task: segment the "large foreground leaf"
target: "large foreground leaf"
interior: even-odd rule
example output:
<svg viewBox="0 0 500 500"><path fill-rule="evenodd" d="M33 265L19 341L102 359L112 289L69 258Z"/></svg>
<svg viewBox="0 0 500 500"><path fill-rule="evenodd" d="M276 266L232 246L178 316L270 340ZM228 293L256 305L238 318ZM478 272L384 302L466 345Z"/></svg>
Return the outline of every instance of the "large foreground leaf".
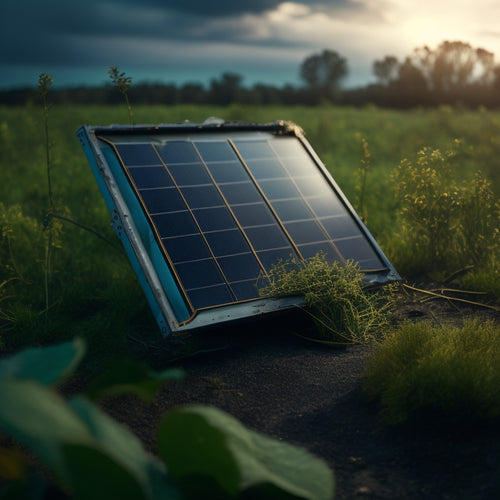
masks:
<svg viewBox="0 0 500 500"><path fill-rule="evenodd" d="M123 426L110 418L90 402L80 397L72 399L69 404L53 391L32 381L10 380L0 382L0 429L34 452L40 460L53 474L60 486L80 499L130 498L145 499L167 498L175 500L179 497L175 488L170 483L163 463L146 452L137 438ZM97 495L96 491L102 483L108 485L102 490L110 495Z"/></svg>
<svg viewBox="0 0 500 500"><path fill-rule="evenodd" d="M62 377L70 375L84 356L86 349L84 341L76 337L73 341L63 343L52 346L26 349L6 359L0 360L0 379L17 379L34 380L44 385L51 385L59 381Z"/></svg>
<svg viewBox="0 0 500 500"><path fill-rule="evenodd" d="M116 362L106 371L92 382L87 392L88 396L94 399L125 394L134 394L143 399L148 401L154 398L158 390L165 381L183 379L184 373L182 370L173 368L160 372L153 371L145 364L130 360L122 360Z"/></svg>
<svg viewBox="0 0 500 500"><path fill-rule="evenodd" d="M169 412L160 424L159 433L159 454L165 461L171 474L185 484L199 476L211 476L226 493L227 497L234 496L243 491L258 493L259 498L295 497L313 500L327 500L333 498L334 490L333 474L325 463L308 452L287 443L280 442L245 428L238 420L215 408L199 406L191 406Z"/></svg>

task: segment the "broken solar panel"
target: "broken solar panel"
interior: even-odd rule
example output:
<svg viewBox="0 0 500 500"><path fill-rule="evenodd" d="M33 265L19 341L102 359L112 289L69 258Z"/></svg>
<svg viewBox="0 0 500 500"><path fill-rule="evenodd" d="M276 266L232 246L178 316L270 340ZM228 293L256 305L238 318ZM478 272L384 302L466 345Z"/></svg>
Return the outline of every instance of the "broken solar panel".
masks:
<svg viewBox="0 0 500 500"><path fill-rule="evenodd" d="M259 297L259 287L266 284L267 273L277 261L295 258L304 260L322 251L330 262L352 260L358 261L367 282L386 283L399 277L297 127L284 122L262 125L217 122L202 124L178 124L155 126L81 127L79 136L105 199L113 215L115 229L122 241L164 333L251 316L300 304L300 298L264 299Z"/></svg>

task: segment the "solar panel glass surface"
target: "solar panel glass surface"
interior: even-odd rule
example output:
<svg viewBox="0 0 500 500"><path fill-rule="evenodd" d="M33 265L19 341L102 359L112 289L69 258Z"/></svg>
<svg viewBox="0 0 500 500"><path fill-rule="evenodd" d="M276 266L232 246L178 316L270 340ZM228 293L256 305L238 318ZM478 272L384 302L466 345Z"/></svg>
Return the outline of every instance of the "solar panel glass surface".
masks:
<svg viewBox="0 0 500 500"><path fill-rule="evenodd" d="M195 134L159 138L147 136L128 137L108 136L104 140L113 147L140 203L169 265L188 303L193 311L258 298L258 284L264 284L267 273L279 260L297 257L307 259L322 250L330 261L357 260L364 271L380 270L387 267L343 199L310 152L297 137L275 135L271 133L238 133L231 134Z"/></svg>

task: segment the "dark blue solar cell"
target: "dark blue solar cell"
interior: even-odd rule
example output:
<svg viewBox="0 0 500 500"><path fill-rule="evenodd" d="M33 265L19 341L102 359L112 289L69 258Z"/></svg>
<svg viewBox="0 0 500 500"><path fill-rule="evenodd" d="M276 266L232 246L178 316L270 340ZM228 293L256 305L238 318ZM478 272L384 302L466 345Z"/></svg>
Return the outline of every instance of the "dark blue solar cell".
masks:
<svg viewBox="0 0 500 500"><path fill-rule="evenodd" d="M152 216L153 221L159 233L160 237L164 237L177 236L198 233L198 229L192 216L188 211L181 211L183 212L178 212L155 215Z"/></svg>
<svg viewBox="0 0 500 500"><path fill-rule="evenodd" d="M257 251L261 250L284 247L289 247L289 242L282 230L278 225L269 225L271 226L250 227L245 230L253 246Z"/></svg>
<svg viewBox="0 0 500 500"><path fill-rule="evenodd" d="M321 251L325 255L328 262L338 261L342 261L339 252L335 250L333 246L327 242L322 242L320 243L316 243L300 245L298 247L299 250L304 259L307 259L313 257Z"/></svg>
<svg viewBox="0 0 500 500"><path fill-rule="evenodd" d="M236 160L237 158L236 154L230 144L226 141L214 141L206 142L198 141L194 143L200 154L205 162L211 162L215 161L218 162L225 161Z"/></svg>
<svg viewBox="0 0 500 500"><path fill-rule="evenodd" d="M285 170L292 176L295 177L307 176L311 174L311 172L316 172L318 168L311 158L303 156L298 158L285 158L281 160Z"/></svg>
<svg viewBox="0 0 500 500"><path fill-rule="evenodd" d="M248 160L246 163L249 168L251 172L257 180L263 179L274 178L281 178L287 176L287 174L277 159L265 159L263 160Z"/></svg>
<svg viewBox="0 0 500 500"><path fill-rule="evenodd" d="M194 234L190 235L163 239L162 241L171 259L174 263L188 261L204 259L212 257L206 243L200 234Z"/></svg>
<svg viewBox="0 0 500 500"><path fill-rule="evenodd" d="M300 194L295 185L290 179L280 179L264 180L260 181L260 186L266 196L270 200L293 198L297 199L301 197Z"/></svg>
<svg viewBox="0 0 500 500"><path fill-rule="evenodd" d="M223 201L219 193L214 185L199 185L201 186L189 187L184 187L180 189L189 206L193 209L208 207L214 207L223 205Z"/></svg>
<svg viewBox="0 0 500 500"><path fill-rule="evenodd" d="M243 166L240 162L228 162L226 163L211 163L207 165L214 179L218 183L225 183L232 182L249 181L249 176Z"/></svg>
<svg viewBox="0 0 500 500"><path fill-rule="evenodd" d="M246 254L234 255L230 256L217 258L224 274L229 282L240 281L250 279L256 279L261 271L254 255L250 253Z"/></svg>
<svg viewBox="0 0 500 500"><path fill-rule="evenodd" d="M184 263L180 263L175 266L180 279L183 284L185 289L199 288L225 283L218 267L213 259L204 259L206 260L193 261Z"/></svg>
<svg viewBox="0 0 500 500"><path fill-rule="evenodd" d="M275 155L272 150L267 141L265 140L248 141L236 140L234 142L237 149L245 162L248 160L252 159L275 158Z"/></svg>
<svg viewBox="0 0 500 500"><path fill-rule="evenodd" d="M244 227L259 225L271 224L275 222L275 219L269 207L265 203L261 202L259 203L254 203L242 205L234 205L231 207L239 223Z"/></svg>
<svg viewBox="0 0 500 500"><path fill-rule="evenodd" d="M193 145L190 141L172 141L168 141L166 144L156 147L163 161L168 165L172 163L192 163L199 162L200 159Z"/></svg>
<svg viewBox="0 0 500 500"><path fill-rule="evenodd" d="M170 165L168 168L178 186L209 184L213 183L206 169L202 163L194 163L192 164L182 164Z"/></svg>
<svg viewBox="0 0 500 500"><path fill-rule="evenodd" d="M160 165L163 164L151 144L142 144L126 143L124 144L117 144L116 147L120 158L126 166Z"/></svg>
<svg viewBox="0 0 500 500"><path fill-rule="evenodd" d="M220 188L226 199L230 205L235 204L261 202L262 197L253 183L249 182L243 182L241 183L236 183L220 185Z"/></svg>
<svg viewBox="0 0 500 500"><path fill-rule="evenodd" d="M219 231L204 234L211 249L215 256L222 256L240 253L245 253L250 251L249 245L239 229L233 229L229 230Z"/></svg>
<svg viewBox="0 0 500 500"><path fill-rule="evenodd" d="M346 259L352 259L359 262L362 270L367 268L363 261L370 262L377 261L376 267L378 268L385 267L377 257L372 247L364 237L360 235L361 236L334 241L335 245Z"/></svg>
<svg viewBox="0 0 500 500"><path fill-rule="evenodd" d="M161 187L168 187L173 186L172 180L165 168L162 166L157 167L130 167L128 170L138 189Z"/></svg>
<svg viewBox="0 0 500 500"><path fill-rule="evenodd" d="M332 197L337 197L332 191L332 187L327 183L325 178L318 174L317 176L313 176L301 177L299 181L298 181L302 195L305 197L319 196L328 195Z"/></svg>
<svg viewBox="0 0 500 500"><path fill-rule="evenodd" d="M256 280L252 278L252 280L243 281L231 283L231 288L236 296L237 300L241 301L253 299L259 297L259 295Z"/></svg>
<svg viewBox="0 0 500 500"><path fill-rule="evenodd" d="M314 220L291 222L285 224L286 229L296 244L300 244L312 242L320 242L328 239L328 237Z"/></svg>
<svg viewBox="0 0 500 500"><path fill-rule="evenodd" d="M227 304L234 302L234 298L226 284L190 290L187 292L190 301L195 309L200 309Z"/></svg>
<svg viewBox="0 0 500 500"><path fill-rule="evenodd" d="M360 234L360 229L352 219L352 218L347 216L338 216L322 218L320 220L321 224L323 225L330 236L334 240L340 238L348 237L352 236L356 236Z"/></svg>
<svg viewBox="0 0 500 500"><path fill-rule="evenodd" d="M236 222L226 206L222 206L220 207L199 209L193 210L193 214L203 232L213 231L236 228Z"/></svg>
<svg viewBox="0 0 500 500"><path fill-rule="evenodd" d="M295 199L289 200L279 200L273 201L272 205L277 214L281 221L286 222L288 221L310 219L314 217L311 211L303 200Z"/></svg>
<svg viewBox="0 0 500 500"><path fill-rule="evenodd" d="M291 246L285 248L262 251L258 252L258 256L261 262L265 269L269 271L273 265L277 264L280 260L287 261L293 258L296 254L293 250Z"/></svg>
<svg viewBox="0 0 500 500"><path fill-rule="evenodd" d="M275 137L270 143L273 150L277 153L279 157L284 158L297 156L302 157L307 154L305 149L301 143L294 137Z"/></svg>
<svg viewBox="0 0 500 500"><path fill-rule="evenodd" d="M311 197L307 198L307 201L313 210L317 217L324 217L329 216L342 215L347 214L346 208L344 206L338 198L334 193L329 193L323 196Z"/></svg>
<svg viewBox="0 0 500 500"><path fill-rule="evenodd" d="M165 188L161 189L150 189L139 191L150 214L169 212L185 210L186 206L179 193L176 188Z"/></svg>

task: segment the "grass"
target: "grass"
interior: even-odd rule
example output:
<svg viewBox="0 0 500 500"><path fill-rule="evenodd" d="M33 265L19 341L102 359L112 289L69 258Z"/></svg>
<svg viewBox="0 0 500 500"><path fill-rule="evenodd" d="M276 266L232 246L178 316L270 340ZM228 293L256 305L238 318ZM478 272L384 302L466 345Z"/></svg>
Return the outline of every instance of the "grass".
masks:
<svg viewBox="0 0 500 500"><path fill-rule="evenodd" d="M369 362L364 383L364 391L372 399L380 402L382 420L391 425L420 421L435 426L441 423L446 426L470 424L500 417L500 327L492 322L481 323L476 320L465 320L463 327L448 325L437 327L425 322L417 323L408 322L386 339L377 349Z"/></svg>
<svg viewBox="0 0 500 500"><path fill-rule="evenodd" d="M322 340L339 343L347 343L368 344L377 339L388 325L394 301L389 286L382 290L367 290L363 285L363 276L357 263L348 260L344 265L337 262L329 263L321 253L303 262L293 259L289 261L281 261L273 267L269 273L269 284L259 290L262 297L304 295L304 303L302 308L313 320L317 328L314 336Z"/></svg>
<svg viewBox="0 0 500 500"><path fill-rule="evenodd" d="M156 327L133 272L123 251L117 250L91 233L61 220L54 220L54 243L48 314L40 314L46 309L44 283L45 242L44 217L51 200L47 189L46 138L44 131L44 112L34 103L20 108L0 107L0 283L4 283L0 305L0 342L7 351L33 343L45 343L81 333L105 349L121 349L128 334L140 331L156 331ZM248 107L238 105L223 107L185 105L172 107L156 106L134 106L135 123L201 122L211 115L230 120L266 122L282 119L295 121L304 129L306 136L349 199L362 210L369 228L390 259L401 263L396 269L405 276L414 271L404 261L403 249L395 244L403 232L400 216L401 202L394 194L394 180L391 175L405 157L415 164L422 148L445 151L459 139L454 158L456 183L472 185L479 165L493 200L500 192L500 113L491 111L470 111L448 108L402 112L368 108ZM90 106L51 107L47 122L50 129L50 153L51 193L54 212L96 231L111 241L117 241L109 224L109 214L75 134L81 124L104 125L130 122L127 106L104 107ZM489 266L467 276L468 284L498 294L499 271L498 260L493 253L483 261ZM467 266L468 262L453 263L450 275L460 265ZM498 219L498 214L492 214L490 228Z"/></svg>

